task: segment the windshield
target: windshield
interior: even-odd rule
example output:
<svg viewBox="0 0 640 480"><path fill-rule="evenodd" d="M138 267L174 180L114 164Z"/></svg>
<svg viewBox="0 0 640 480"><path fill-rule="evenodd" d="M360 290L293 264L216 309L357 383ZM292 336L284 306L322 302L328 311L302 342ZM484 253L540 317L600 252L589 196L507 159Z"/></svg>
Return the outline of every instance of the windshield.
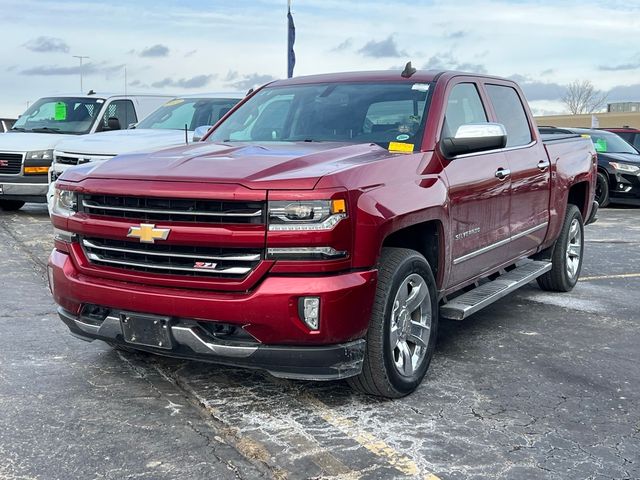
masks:
<svg viewBox="0 0 640 480"><path fill-rule="evenodd" d="M137 124L136 129L184 129L186 124L188 129L192 131L201 126L210 126L214 124L223 116L230 111L233 106L238 103L239 99L202 99L191 98L187 99L173 99L162 106Z"/></svg>
<svg viewBox="0 0 640 480"><path fill-rule="evenodd" d="M638 151L632 146L616 134L610 133L596 133L588 132L594 144L595 149L599 153L623 153L638 154Z"/></svg>
<svg viewBox="0 0 640 480"><path fill-rule="evenodd" d="M78 134L84 134L90 131L104 103L104 99L92 98L53 97L51 98L42 98L29 107L25 112L15 123L12 130L43 133Z"/></svg>
<svg viewBox="0 0 640 480"><path fill-rule="evenodd" d="M237 110L208 137L208 141L219 142L269 142L324 141L358 143L376 143L387 149L389 142L401 142L413 144L415 149L419 149L426 115L426 107L429 84L404 82L388 83L332 83L266 87L258 92Z"/></svg>

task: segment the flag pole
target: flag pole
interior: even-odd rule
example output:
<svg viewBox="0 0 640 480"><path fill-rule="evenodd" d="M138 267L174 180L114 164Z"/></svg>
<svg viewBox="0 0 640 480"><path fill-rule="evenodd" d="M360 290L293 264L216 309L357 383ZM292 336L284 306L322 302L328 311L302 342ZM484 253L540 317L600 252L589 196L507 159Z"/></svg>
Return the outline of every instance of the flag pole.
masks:
<svg viewBox="0 0 640 480"><path fill-rule="evenodd" d="M291 0L287 0L287 19L288 23L287 34L287 79L292 77L296 61L294 49L295 37L295 27L292 14L291 13Z"/></svg>

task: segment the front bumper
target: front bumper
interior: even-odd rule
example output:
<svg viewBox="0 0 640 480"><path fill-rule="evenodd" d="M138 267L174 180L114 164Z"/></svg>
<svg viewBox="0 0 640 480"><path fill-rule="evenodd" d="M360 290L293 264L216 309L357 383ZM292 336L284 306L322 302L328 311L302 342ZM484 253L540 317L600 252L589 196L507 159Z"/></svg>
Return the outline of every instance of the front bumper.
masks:
<svg viewBox="0 0 640 480"><path fill-rule="evenodd" d="M62 307L62 319L74 334L85 339L100 339L163 355L264 369L279 377L326 380L348 377L360 373L364 351L364 337L367 330L375 293L377 270L359 271L333 275L305 276L279 276L267 274L253 290L240 292L224 292L173 288L119 281L80 274L69 254L54 249L49 260L49 276L55 301ZM129 344L125 342L119 322L119 312L135 312L148 315L160 315L170 319L175 347L170 350ZM245 342L218 344L187 329L204 325L230 325L247 333L253 343L247 346ZM301 296L316 296L320 298L320 329L311 331L300 318L298 303ZM96 305L109 311L102 325L84 325L81 313L85 305Z"/></svg>
<svg viewBox="0 0 640 480"><path fill-rule="evenodd" d="M58 308L58 312L61 319L68 327L73 335L86 341L103 340L116 345L120 345L170 357L199 360L228 365L262 369L279 378L310 380L335 380L357 375L361 371L366 342L362 339L341 344L316 347L252 345L235 345L212 339L201 334L194 324L177 322L170 327L174 347L170 350L131 344L125 341L119 312L111 312L99 326L62 308Z"/></svg>
<svg viewBox="0 0 640 480"><path fill-rule="evenodd" d="M17 200L29 202L44 203L46 200L47 187L47 175L38 175L30 178L11 176L0 176L0 184L2 187L0 190L0 199L11 200Z"/></svg>

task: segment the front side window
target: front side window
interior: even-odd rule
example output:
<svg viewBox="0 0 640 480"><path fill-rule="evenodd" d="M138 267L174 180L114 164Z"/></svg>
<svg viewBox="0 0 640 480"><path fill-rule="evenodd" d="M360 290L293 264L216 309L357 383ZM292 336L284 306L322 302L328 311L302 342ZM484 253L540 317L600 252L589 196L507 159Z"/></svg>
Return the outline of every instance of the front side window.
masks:
<svg viewBox="0 0 640 480"><path fill-rule="evenodd" d="M239 100L237 99L221 99L191 98L189 99L174 99L168 102L156 110L139 122L136 128L141 129L176 129L183 130L186 124L188 130L192 131L201 126L213 125L223 116L231 110Z"/></svg>
<svg viewBox="0 0 640 480"><path fill-rule="evenodd" d="M385 83L330 83L267 87L259 91L239 108L207 138L211 142L315 142L376 143L387 149L389 142L402 142L414 144L414 149L419 149L424 126L429 85L407 82L389 82Z"/></svg>
<svg viewBox="0 0 640 480"><path fill-rule="evenodd" d="M471 83L462 83L454 86L449 95L447 102L442 138L454 137L459 127L465 124L480 123L487 123L487 116L476 86Z"/></svg>
<svg viewBox="0 0 640 480"><path fill-rule="evenodd" d="M15 122L13 130L42 133L84 134L90 131L104 103L104 99L92 98L53 97L51 98L42 98L29 107L21 117Z"/></svg>
<svg viewBox="0 0 640 480"><path fill-rule="evenodd" d="M493 85L486 85L487 92L496 113L498 122L504 125L507 133L507 147L521 146L529 144L532 140L530 128L524 108L518 94L515 89L507 86Z"/></svg>

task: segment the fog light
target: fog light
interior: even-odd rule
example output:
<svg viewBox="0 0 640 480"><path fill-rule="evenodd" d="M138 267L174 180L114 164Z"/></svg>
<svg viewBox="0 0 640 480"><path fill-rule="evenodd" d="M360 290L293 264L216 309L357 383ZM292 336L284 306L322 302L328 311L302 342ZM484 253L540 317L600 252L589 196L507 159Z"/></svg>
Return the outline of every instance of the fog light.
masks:
<svg viewBox="0 0 640 480"><path fill-rule="evenodd" d="M299 315L306 325L312 330L319 330L319 321L320 299L319 297L302 297L299 301Z"/></svg>
<svg viewBox="0 0 640 480"><path fill-rule="evenodd" d="M74 233L59 229L54 227L54 240L55 240L66 243L71 243L77 240L77 235Z"/></svg>

